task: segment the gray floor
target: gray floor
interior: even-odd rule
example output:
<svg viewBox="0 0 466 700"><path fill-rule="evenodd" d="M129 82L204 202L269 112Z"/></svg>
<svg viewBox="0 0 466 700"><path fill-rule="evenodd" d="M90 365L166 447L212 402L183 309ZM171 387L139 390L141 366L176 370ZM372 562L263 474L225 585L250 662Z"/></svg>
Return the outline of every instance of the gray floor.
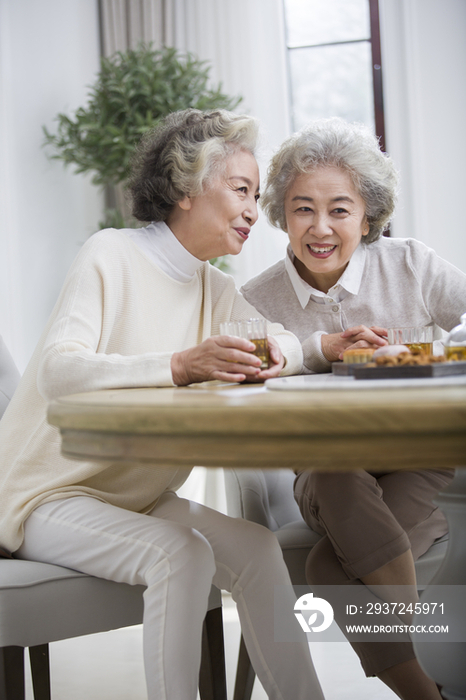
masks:
<svg viewBox="0 0 466 700"><path fill-rule="evenodd" d="M54 700L147 700L142 660L142 628L138 626L116 631L54 643L51 647L52 696ZM350 646L345 643L313 643L310 648L326 700L395 700L396 696L376 679L366 679ZM236 659L240 634L235 606L227 595L224 600L224 616L228 695L232 699ZM252 700L268 700L264 690L256 679ZM26 700L33 700L30 677L27 677Z"/></svg>

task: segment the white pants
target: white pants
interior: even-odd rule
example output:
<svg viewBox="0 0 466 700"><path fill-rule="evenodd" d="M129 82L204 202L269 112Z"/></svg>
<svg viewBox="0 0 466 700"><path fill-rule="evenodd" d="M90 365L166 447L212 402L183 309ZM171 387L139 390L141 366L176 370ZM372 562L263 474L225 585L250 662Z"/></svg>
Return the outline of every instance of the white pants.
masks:
<svg viewBox="0 0 466 700"><path fill-rule="evenodd" d="M237 605L243 634L253 666L269 697L275 700L324 700L312 663L305 635L300 643L280 643L274 641L273 600L274 585L291 584L276 538L266 528L241 519L234 519L168 492L160 498L155 508L147 515L127 511L88 497L77 497L51 502L38 507L25 522L25 540L17 553L17 557L57 564L105 579L147 586L144 596L144 661L149 700L192 700L196 698L200 663L202 626L211 585L230 591ZM293 616L294 597L290 586L289 610Z"/></svg>

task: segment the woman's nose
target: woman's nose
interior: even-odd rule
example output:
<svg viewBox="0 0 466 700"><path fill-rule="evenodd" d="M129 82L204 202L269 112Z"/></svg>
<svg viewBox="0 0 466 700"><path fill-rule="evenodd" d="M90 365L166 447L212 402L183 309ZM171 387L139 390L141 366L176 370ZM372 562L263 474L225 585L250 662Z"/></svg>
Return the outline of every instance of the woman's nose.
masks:
<svg viewBox="0 0 466 700"><path fill-rule="evenodd" d="M331 230L327 216L322 214L323 215L316 215L314 218L312 228L314 234L318 236L326 236Z"/></svg>
<svg viewBox="0 0 466 700"><path fill-rule="evenodd" d="M248 206L244 211L243 216L245 219L251 226L255 224L258 218L258 210L257 201L254 199Z"/></svg>

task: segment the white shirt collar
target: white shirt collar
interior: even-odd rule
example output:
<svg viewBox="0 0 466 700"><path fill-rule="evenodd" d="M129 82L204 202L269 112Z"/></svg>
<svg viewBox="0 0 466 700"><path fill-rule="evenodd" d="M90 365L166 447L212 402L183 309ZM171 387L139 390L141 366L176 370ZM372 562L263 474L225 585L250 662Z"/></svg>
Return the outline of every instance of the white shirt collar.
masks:
<svg viewBox="0 0 466 700"><path fill-rule="evenodd" d="M173 279L180 282L189 282L194 276L196 272L204 263L189 252L179 241L165 222L153 222L146 227L138 229L125 229L125 232L142 251L160 268Z"/></svg>
<svg viewBox="0 0 466 700"><path fill-rule="evenodd" d="M318 303L325 304L340 302L350 294L356 295L359 291L362 279L365 262L366 253L365 244L360 243L351 258L343 274L335 285L326 293L314 288L302 279L299 275L293 263L295 257L290 245L288 246L285 261L285 267L294 290L303 309L306 307L311 297Z"/></svg>

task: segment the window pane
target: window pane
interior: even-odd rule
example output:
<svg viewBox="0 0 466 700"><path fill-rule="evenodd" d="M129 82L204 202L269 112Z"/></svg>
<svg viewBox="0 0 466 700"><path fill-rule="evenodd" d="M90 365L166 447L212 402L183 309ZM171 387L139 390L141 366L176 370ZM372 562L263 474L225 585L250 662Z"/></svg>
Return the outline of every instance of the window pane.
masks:
<svg viewBox="0 0 466 700"><path fill-rule="evenodd" d="M341 41L346 41L370 38L370 28L369 5L368 0L285 0L285 12L289 47Z"/></svg>
<svg viewBox="0 0 466 700"><path fill-rule="evenodd" d="M338 116L348 121L360 121L374 128L373 94L370 42L353 44L289 50L291 86L293 111L293 126L296 131L309 121L316 118Z"/></svg>

